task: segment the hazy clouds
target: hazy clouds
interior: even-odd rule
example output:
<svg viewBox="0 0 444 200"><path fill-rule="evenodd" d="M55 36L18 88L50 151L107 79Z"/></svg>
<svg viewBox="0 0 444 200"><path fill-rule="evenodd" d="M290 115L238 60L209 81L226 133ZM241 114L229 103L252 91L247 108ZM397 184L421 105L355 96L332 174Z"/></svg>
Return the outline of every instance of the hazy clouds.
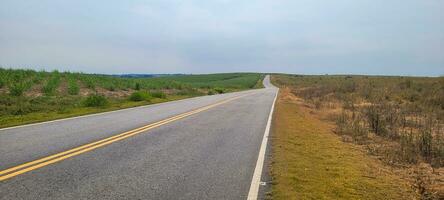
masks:
<svg viewBox="0 0 444 200"><path fill-rule="evenodd" d="M237 71L249 71L330 74L335 73L424 75L444 75L444 1L440 0L316 0L276 0L240 1L220 0L216 1L166 0L144 1L44 1L1 0L0 5L0 65L7 67L27 67L105 73L203 73Z"/></svg>

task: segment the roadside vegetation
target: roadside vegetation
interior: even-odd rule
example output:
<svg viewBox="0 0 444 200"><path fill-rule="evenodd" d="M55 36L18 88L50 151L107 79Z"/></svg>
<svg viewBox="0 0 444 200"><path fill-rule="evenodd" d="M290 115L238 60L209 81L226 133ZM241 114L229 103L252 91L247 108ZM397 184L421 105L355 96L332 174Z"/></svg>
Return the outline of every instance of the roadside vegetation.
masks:
<svg viewBox="0 0 444 200"><path fill-rule="evenodd" d="M315 123L333 123L332 131L341 137L342 141L359 145L365 152L383 163L409 183L414 190L421 199L435 199L444 198L444 134L443 130L444 118L444 78L363 76L329 76L273 75L272 79L273 83L287 91L301 102L301 106L311 111L309 112L323 120Z"/></svg>
<svg viewBox="0 0 444 200"><path fill-rule="evenodd" d="M370 199L411 199L415 197L414 193L400 177L388 171L379 163L366 156L360 149L349 143L343 143L332 131L332 124L320 120L313 115L300 99L296 97L287 89L281 89L276 104L273 120L273 133L271 138L272 146L272 190L271 195L272 199Z"/></svg>
<svg viewBox="0 0 444 200"><path fill-rule="evenodd" d="M238 73L195 75L180 75L145 78L127 78L116 76L52 71L52 72L17 69L10 69L0 68L0 127L5 127L29 123L106 111L168 101L204 95L211 95L262 87L261 82L263 75L252 73Z"/></svg>

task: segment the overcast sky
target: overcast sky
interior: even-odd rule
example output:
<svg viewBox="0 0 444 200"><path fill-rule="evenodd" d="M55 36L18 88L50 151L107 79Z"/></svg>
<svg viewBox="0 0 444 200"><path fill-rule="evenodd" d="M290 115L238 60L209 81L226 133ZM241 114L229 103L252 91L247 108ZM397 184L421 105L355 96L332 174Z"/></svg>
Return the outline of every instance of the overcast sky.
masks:
<svg viewBox="0 0 444 200"><path fill-rule="evenodd" d="M0 0L0 66L16 68L53 69L99 73L201 73L250 71L310 74L371 74L444 76L444 0L439 0L248 0L214 0L210 1L194 0L151 0L147 1L131 0L77 0L73 1L63 0Z"/></svg>

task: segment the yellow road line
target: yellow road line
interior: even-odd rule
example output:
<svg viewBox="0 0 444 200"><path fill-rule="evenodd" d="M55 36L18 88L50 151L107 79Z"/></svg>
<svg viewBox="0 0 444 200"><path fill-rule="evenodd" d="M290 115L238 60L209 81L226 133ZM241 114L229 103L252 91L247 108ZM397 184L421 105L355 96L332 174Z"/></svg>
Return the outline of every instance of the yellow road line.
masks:
<svg viewBox="0 0 444 200"><path fill-rule="evenodd" d="M2 175L16 170L22 168L29 166L55 158L67 154L95 145L109 140L120 137L138 130L142 130L143 129L148 128L159 122L155 122L157 123L150 124L146 126L142 127L129 131L120 134L107 138L91 143L74 148L63 152L59 153L46 157L30 162L20 165L1 171L0 170L0 175ZM160 121L161 122L165 120Z"/></svg>
<svg viewBox="0 0 444 200"><path fill-rule="evenodd" d="M33 161L26 163L13 167L0 171L0 181L2 181L24 173L46 166L50 164L58 162L66 159L107 145L127 138L163 125L186 117L209 109L228 102L242 97L247 96L245 95L240 96L221 101L214 104L210 105L172 117L138 128L110 137L94 142L77 147L66 151L49 156Z"/></svg>

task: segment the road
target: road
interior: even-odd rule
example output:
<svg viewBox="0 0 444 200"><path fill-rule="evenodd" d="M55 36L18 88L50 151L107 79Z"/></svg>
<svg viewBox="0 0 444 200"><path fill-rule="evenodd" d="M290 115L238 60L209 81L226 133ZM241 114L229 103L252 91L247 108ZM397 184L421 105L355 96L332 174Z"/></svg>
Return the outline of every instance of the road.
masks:
<svg viewBox="0 0 444 200"><path fill-rule="evenodd" d="M0 199L246 199L248 195L270 113L277 91L269 82L269 75L263 80L266 88L240 92L194 98L62 120L0 130Z"/></svg>

